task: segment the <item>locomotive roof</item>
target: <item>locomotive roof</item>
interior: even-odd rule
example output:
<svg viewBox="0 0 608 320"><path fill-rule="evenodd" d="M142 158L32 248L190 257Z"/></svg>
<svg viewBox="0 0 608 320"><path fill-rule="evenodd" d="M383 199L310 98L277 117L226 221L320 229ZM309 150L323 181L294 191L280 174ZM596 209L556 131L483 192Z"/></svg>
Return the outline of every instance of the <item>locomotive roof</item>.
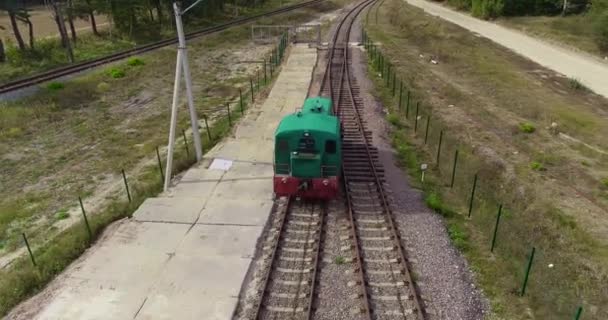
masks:
<svg viewBox="0 0 608 320"><path fill-rule="evenodd" d="M290 133L306 131L315 132L323 132L334 135L338 135L340 129L337 117L321 113L305 112L298 112L287 116L282 119L275 133L277 135L284 133Z"/></svg>

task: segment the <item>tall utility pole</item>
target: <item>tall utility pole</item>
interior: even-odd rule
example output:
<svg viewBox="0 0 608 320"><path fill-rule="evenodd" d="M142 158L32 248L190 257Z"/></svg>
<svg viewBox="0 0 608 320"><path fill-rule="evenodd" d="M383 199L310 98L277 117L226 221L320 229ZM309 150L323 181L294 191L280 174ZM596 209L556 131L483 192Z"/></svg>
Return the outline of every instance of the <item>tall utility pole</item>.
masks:
<svg viewBox="0 0 608 320"><path fill-rule="evenodd" d="M169 187L171 179L172 167L175 139L176 134L177 114L181 78L183 71L186 85L187 99L189 108L190 118L193 135L193 139L197 161L202 160L202 148L199 131L198 119L193 99L192 86L185 36L183 28L182 16L189 10L203 1L199 0L194 4L182 11L178 2L174 2L173 6L175 14L176 26L179 41L177 55L176 70L171 115L170 129L168 146L166 171L164 185L164 190L167 191Z"/></svg>

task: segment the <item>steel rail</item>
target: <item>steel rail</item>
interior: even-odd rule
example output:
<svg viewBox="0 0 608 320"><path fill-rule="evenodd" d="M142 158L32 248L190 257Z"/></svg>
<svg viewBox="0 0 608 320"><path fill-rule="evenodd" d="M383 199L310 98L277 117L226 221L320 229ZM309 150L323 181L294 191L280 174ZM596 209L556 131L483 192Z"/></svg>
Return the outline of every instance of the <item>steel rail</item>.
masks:
<svg viewBox="0 0 608 320"><path fill-rule="evenodd" d="M322 93L329 85L328 89L333 103L334 101L334 113L338 116L340 107L342 104L342 89L344 85L344 77L346 73L348 60L348 42L353 24L356 18L363 9L375 1L363 1L350 10L339 23L334 33L324 76L320 89ZM370 305L370 298L365 283L365 276L363 272L361 249L359 241L355 241L355 258L359 266L357 270L358 277L361 284L360 288L360 292L363 302L363 310L368 319L372 320L372 311ZM344 59L340 67L337 92L337 98L333 85L333 69L337 43L345 23L352 15L353 15L344 33L346 37L342 50ZM354 218L352 212L351 202L347 200L350 221L354 236L356 237ZM344 168L342 168L344 189L347 193L347 187L346 176L344 173ZM353 99L351 88L349 87L350 94ZM354 99L351 101L354 103Z"/></svg>
<svg viewBox="0 0 608 320"><path fill-rule="evenodd" d="M293 197L289 197L283 212L277 213L281 215L281 219L270 257L270 264L264 275L262 283L260 298L256 303L254 307L255 312L253 319L257 320L262 319L262 310L264 306L264 302L268 296L269 286L273 271L275 269L278 258L277 253L281 244L281 240L283 237L289 215L292 209L293 201ZM312 258L313 259L312 274L310 288L309 300L305 307L306 315L306 319L311 320L313 312L313 305L315 297L316 284L317 280L320 261L320 255L323 236L323 232L325 225L325 217L327 213L328 207L326 202L320 203L321 211L319 215L318 234L318 240L316 249ZM310 232L311 226L308 226L309 230L304 241L304 245L308 244L311 236L317 232ZM300 298L300 283L295 296L295 301ZM313 202L312 207L313 214L317 204ZM307 254L305 249L303 254ZM294 308L294 312L296 312L297 308Z"/></svg>
<svg viewBox="0 0 608 320"><path fill-rule="evenodd" d="M332 101L337 101L337 110L336 114L340 115L342 106L342 90L346 83L347 94L350 99L352 110L354 111L357 128L362 137L365 152L373 178L377 187L377 191L382 203L382 211L387 218L395 245L399 254L399 258L404 267L404 273L405 277L413 296L414 305L418 319L424 319L424 313L419 302L418 296L408 268L405 252L401 243L401 238L397 229L387 196L374 161L372 153L370 149L371 141L365 133L365 127L360 113L356 105L356 101L351 80L350 70L348 66L349 59L348 44L353 23L359 13L366 7L376 1L376 0L362 2L350 12L340 24L334 36L334 40L321 90L325 89L326 81L329 81L329 85ZM347 194L346 198L356 254L357 261L359 265L359 274L362 284L363 296L365 307L365 311L369 319L372 319L372 312L370 308L369 295L367 291L363 269L363 263L361 259L362 251L360 241L357 234L357 228L354 217L351 195ZM345 34L342 65L340 69L340 73L337 91L339 96L335 99L332 77L333 60L335 56L336 43L340 33L343 23L351 13L357 11L357 12L348 25ZM348 193L349 178L343 166L343 182L345 190ZM400 303L401 311L405 314L402 303Z"/></svg>
<svg viewBox="0 0 608 320"><path fill-rule="evenodd" d="M0 85L0 94L2 94L25 88L72 74L113 62L132 56L148 52L177 43L178 38L171 38L152 43L139 46L102 57L72 64L47 71ZM298 9L323 2L326 0L313 0L284 7L279 9L234 20L225 23L195 31L187 34L185 39L192 39L226 30L231 27L247 23L262 18L280 14Z"/></svg>

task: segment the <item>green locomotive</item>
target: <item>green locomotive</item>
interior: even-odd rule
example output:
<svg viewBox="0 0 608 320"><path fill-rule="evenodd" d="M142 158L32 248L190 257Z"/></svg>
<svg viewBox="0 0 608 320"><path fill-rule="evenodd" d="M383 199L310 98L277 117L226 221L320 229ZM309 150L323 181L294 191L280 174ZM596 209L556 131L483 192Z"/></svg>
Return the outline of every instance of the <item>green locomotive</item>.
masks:
<svg viewBox="0 0 608 320"><path fill-rule="evenodd" d="M339 119L333 115L332 103L331 99L321 97L307 98L302 108L282 119L275 133L274 168L274 191L277 196L294 196L309 199L320 199L327 200L335 198L338 194L339 179L341 171L342 151L341 128Z"/></svg>

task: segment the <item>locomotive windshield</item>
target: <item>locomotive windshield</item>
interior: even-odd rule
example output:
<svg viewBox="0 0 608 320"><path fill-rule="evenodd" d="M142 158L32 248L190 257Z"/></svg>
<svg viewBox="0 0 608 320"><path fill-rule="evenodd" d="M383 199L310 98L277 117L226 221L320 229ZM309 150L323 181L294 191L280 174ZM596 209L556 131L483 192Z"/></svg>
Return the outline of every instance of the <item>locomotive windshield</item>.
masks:
<svg viewBox="0 0 608 320"><path fill-rule="evenodd" d="M298 145L297 151L300 153L309 153L313 154L316 153L315 144L315 139L309 136L305 136L305 137L300 138Z"/></svg>

